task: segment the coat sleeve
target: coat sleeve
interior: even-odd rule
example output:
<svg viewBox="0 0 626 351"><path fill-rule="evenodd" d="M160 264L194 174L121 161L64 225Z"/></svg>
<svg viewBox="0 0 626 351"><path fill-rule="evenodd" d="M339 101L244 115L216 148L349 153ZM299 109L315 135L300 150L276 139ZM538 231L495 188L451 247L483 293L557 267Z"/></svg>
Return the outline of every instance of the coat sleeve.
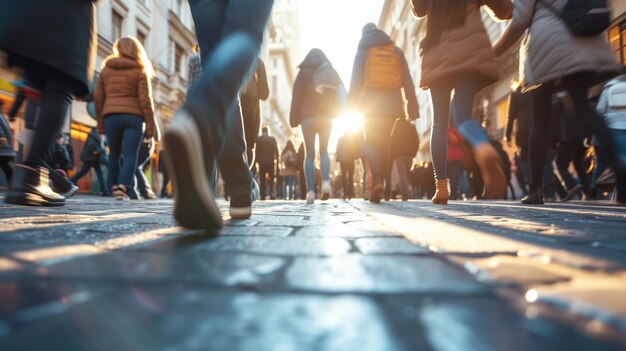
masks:
<svg viewBox="0 0 626 351"><path fill-rule="evenodd" d="M104 134L104 118L103 113L106 96L104 85L104 80L102 72L98 78L94 92L93 98L96 110L97 126L97 130L99 134Z"/></svg>
<svg viewBox="0 0 626 351"><path fill-rule="evenodd" d="M408 120L415 120L419 118L419 104L418 104L413 80L410 71L409 67L403 52L399 49L398 49L400 56L402 60L403 68L403 96L406 101L405 114L405 118Z"/></svg>
<svg viewBox="0 0 626 351"><path fill-rule="evenodd" d="M512 0L483 0L483 4L487 6L493 13L496 19L503 20L509 20L512 18L514 6Z"/></svg>
<svg viewBox="0 0 626 351"><path fill-rule="evenodd" d="M509 100L509 107L505 136L506 140L511 140L511 139L513 128L514 123L518 116L518 112L519 110L517 104L517 100L515 97L515 92L510 95Z"/></svg>
<svg viewBox="0 0 626 351"><path fill-rule="evenodd" d="M259 60L257 71L257 90L258 98L262 100L267 100L270 93L266 70L263 60Z"/></svg>
<svg viewBox="0 0 626 351"><path fill-rule="evenodd" d="M495 44L494 46L494 50L497 56L501 55L514 45L522 36L526 30L530 27L533 18L536 0L516 0L514 4L514 8L511 22L508 25L504 32Z"/></svg>
<svg viewBox="0 0 626 351"><path fill-rule="evenodd" d="M295 82L293 90L291 106L290 113L290 124L293 129L298 126L302 120L301 112L301 108L304 97L306 90L306 80L302 73L302 69L298 75Z"/></svg>
<svg viewBox="0 0 626 351"><path fill-rule="evenodd" d="M146 125L145 137L148 138L154 137L157 135L155 126L154 113L153 101L152 97L151 84L146 74L142 71L139 75L138 80L138 96L140 105Z"/></svg>
<svg viewBox="0 0 626 351"><path fill-rule="evenodd" d="M429 5L430 0L412 0L412 10L414 15L420 18L426 16Z"/></svg>
<svg viewBox="0 0 626 351"><path fill-rule="evenodd" d="M367 58L367 50L358 50L357 55L356 53L353 69L348 97L348 107L358 109L359 105L361 101L362 90L364 87L364 73L365 65Z"/></svg>

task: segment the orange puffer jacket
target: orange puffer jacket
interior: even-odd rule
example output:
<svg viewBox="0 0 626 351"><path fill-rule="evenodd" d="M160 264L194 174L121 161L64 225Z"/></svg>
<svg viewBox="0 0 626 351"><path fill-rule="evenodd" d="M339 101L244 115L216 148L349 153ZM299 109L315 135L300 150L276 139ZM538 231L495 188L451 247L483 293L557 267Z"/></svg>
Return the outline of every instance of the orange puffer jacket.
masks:
<svg viewBox="0 0 626 351"><path fill-rule="evenodd" d="M96 108L96 112L98 123L98 132L104 135L104 120L108 115L115 114L130 114L142 117L146 123L145 138L155 137L156 141L160 139L158 128L155 123L153 102L150 81L139 63L127 58L121 57L110 59L106 64L99 77L94 94L94 101Z"/></svg>

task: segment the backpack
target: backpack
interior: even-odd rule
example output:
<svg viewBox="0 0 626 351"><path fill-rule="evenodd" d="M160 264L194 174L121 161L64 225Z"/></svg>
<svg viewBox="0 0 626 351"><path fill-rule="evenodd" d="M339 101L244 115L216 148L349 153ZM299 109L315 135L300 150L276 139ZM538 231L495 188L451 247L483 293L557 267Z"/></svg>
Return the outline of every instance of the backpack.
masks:
<svg viewBox="0 0 626 351"><path fill-rule="evenodd" d="M626 81L621 81L608 88L607 95L607 105L609 110L618 110L626 108Z"/></svg>
<svg viewBox="0 0 626 351"><path fill-rule="evenodd" d="M384 46L373 47L368 50L368 56L365 67L365 87L369 88L392 89L399 89L403 87L403 80L404 76L403 67L401 59L397 53L395 43Z"/></svg>
<svg viewBox="0 0 626 351"><path fill-rule="evenodd" d="M332 113L337 113L347 101L347 93L339 75L330 63L326 62L319 66L313 74L313 84L315 92L323 101L323 108Z"/></svg>
<svg viewBox="0 0 626 351"><path fill-rule="evenodd" d="M552 7L543 0L536 0L545 6L554 14L562 20L574 36L597 36L601 34L609 28L611 24L610 8L606 0L569 0L560 14L554 7Z"/></svg>

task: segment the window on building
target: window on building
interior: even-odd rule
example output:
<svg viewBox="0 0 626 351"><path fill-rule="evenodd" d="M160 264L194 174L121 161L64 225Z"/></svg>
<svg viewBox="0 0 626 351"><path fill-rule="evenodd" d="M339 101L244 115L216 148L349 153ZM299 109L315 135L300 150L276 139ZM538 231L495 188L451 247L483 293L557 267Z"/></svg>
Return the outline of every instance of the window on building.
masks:
<svg viewBox="0 0 626 351"><path fill-rule="evenodd" d="M620 63L626 65L626 21L624 21L619 24L614 26L609 29L609 39L611 48Z"/></svg>
<svg viewBox="0 0 626 351"><path fill-rule="evenodd" d="M137 38L139 41L144 47L145 48L146 46L147 34L144 32L140 30L138 30L137 33Z"/></svg>
<svg viewBox="0 0 626 351"><path fill-rule="evenodd" d="M183 74L182 69L184 66L183 60L184 58L184 51L182 47L178 44L174 44L174 73Z"/></svg>
<svg viewBox="0 0 626 351"><path fill-rule="evenodd" d="M112 14L112 40L116 40L122 36L123 19L124 19L122 15L115 11L113 11Z"/></svg>

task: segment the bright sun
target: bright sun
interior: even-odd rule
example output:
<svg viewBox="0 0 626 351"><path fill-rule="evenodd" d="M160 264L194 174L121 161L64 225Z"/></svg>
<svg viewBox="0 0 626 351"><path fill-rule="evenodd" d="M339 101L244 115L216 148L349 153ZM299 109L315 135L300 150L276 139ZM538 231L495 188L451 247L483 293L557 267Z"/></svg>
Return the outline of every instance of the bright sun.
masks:
<svg viewBox="0 0 626 351"><path fill-rule="evenodd" d="M329 149L331 152L335 151L338 140L346 131L351 132L357 131L363 127L363 117L360 113L356 112L349 112L339 116L333 120L333 127L329 142Z"/></svg>

